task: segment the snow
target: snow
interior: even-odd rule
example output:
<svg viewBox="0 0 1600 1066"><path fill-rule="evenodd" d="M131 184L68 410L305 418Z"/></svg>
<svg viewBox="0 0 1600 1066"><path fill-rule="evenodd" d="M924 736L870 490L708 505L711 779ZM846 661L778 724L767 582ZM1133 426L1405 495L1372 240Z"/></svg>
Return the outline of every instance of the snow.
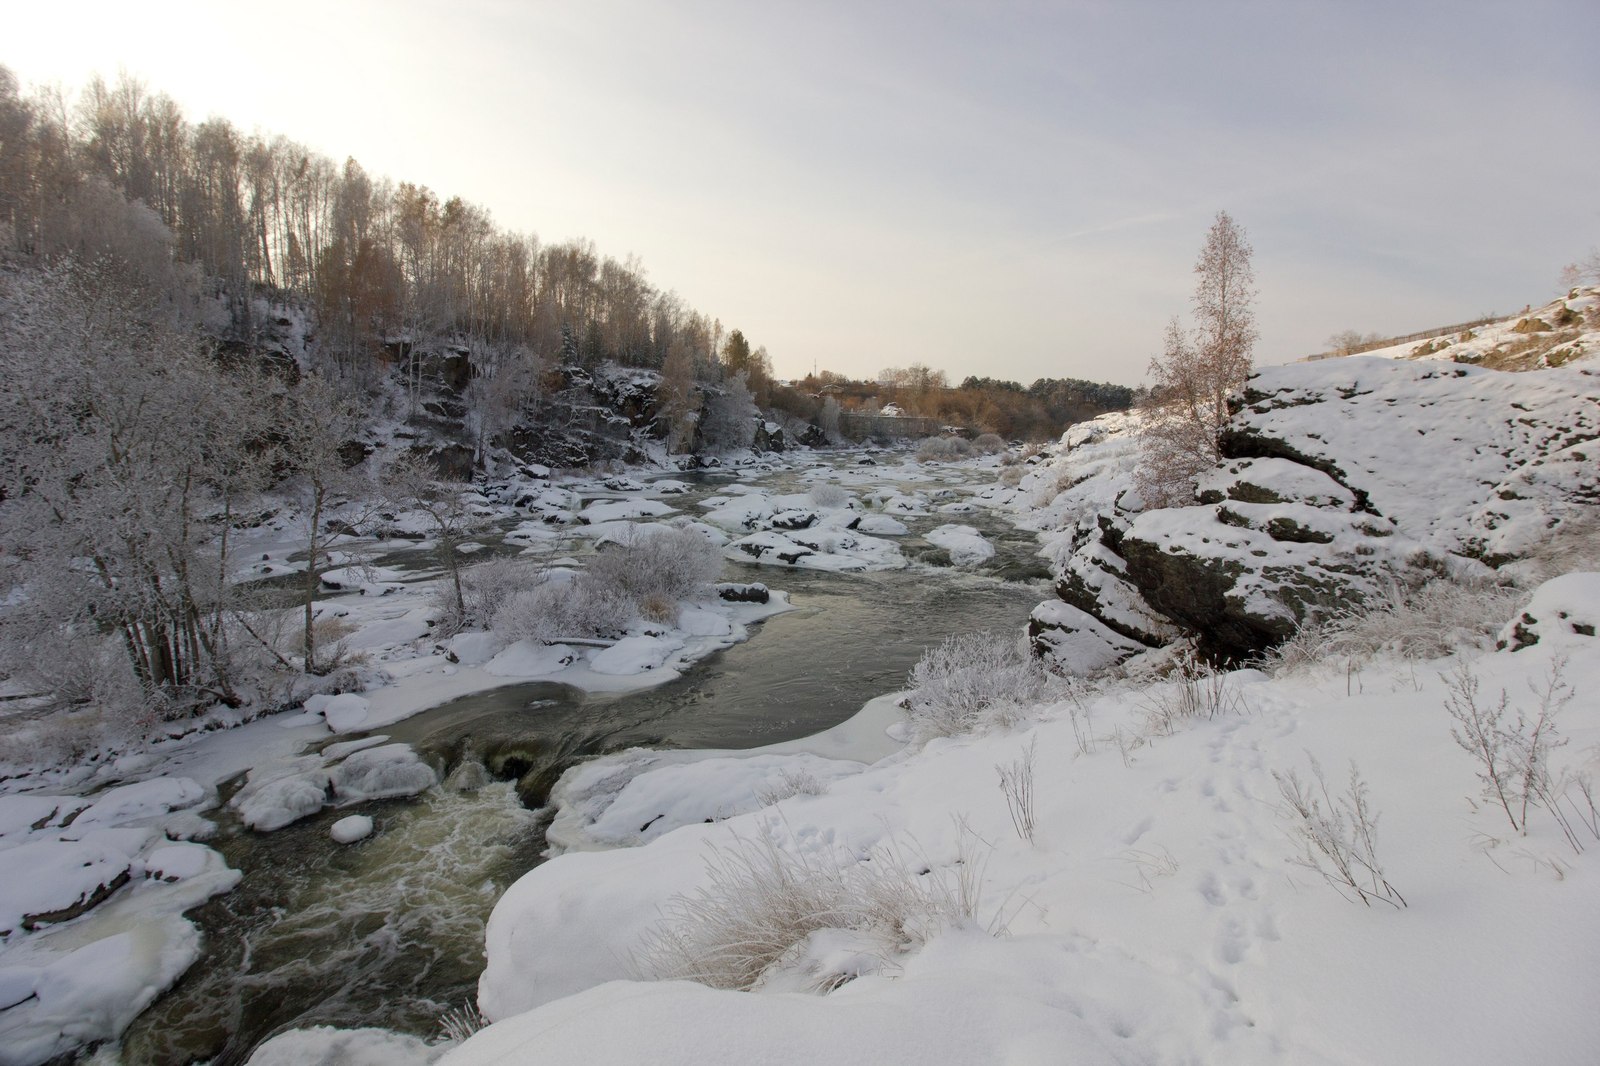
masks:
<svg viewBox="0 0 1600 1066"><path fill-rule="evenodd" d="M351 844L367 838L373 833L374 827L373 821L370 817L362 815L353 815L337 820L330 828L330 836L336 842L342 844Z"/></svg>
<svg viewBox="0 0 1600 1066"><path fill-rule="evenodd" d="M1469 547L1487 555L1521 554L1540 543L1554 519L1566 516L1571 507L1556 502L1559 497L1594 499L1600 484L1594 441L1600 437L1600 369L1593 366L1513 374L1467 366L1401 362L1369 357L1352 358L1263 369L1249 383L1250 404L1237 420L1248 432L1272 436L1316 464L1340 470L1343 484L1363 491L1371 507L1430 548L1444 552ZM1410 462L1424 448L1429 476L1420 479Z"/></svg>
<svg viewBox="0 0 1600 1066"><path fill-rule="evenodd" d="M675 509L659 501L644 499L631 499L595 502L586 507L578 515L580 521L589 524L594 524L646 517L657 517L674 513Z"/></svg>
<svg viewBox="0 0 1600 1066"><path fill-rule="evenodd" d="M610 647L600 651L590 659L589 666L595 673L615 675L631 675L658 669L665 665L672 656L683 647L683 642L655 636L641 635L626 637Z"/></svg>
<svg viewBox="0 0 1600 1066"><path fill-rule="evenodd" d="M4 867L0 871L0 936L23 928L25 919L48 915L87 903L95 896L106 892L129 875L129 858L122 850L97 842L55 839L23 843L4 852Z"/></svg>
<svg viewBox="0 0 1600 1066"><path fill-rule="evenodd" d="M1152 706L1175 687L1110 686L1080 702L1035 708L1015 731L935 740L919 752L839 769L822 790L758 808L755 779L785 765L780 753L622 753L568 772L557 800L587 849L568 852L533 870L506 892L491 920L479 1004L496 1023L444 1058L456 1066L539 1057L595 1062L1092 1061L1275 1063L1586 1063L1600 1040L1599 973L1587 962L1600 927L1592 902L1600 849L1568 847L1549 816L1535 813L1524 836L1479 802L1473 761L1452 741L1445 676L1455 664L1377 660L1352 675L1343 664L1270 678L1254 670L1229 675L1240 711L1182 721L1169 735L1149 729ZM952 926L914 953L877 961L828 996L791 992L780 973L766 992L724 992L682 982L649 982L631 961L674 897L706 889L708 857L765 834L812 863L851 863L888 846L936 870L954 869L963 835L980 851L983 898L976 923ZM1304 865L1272 773L1309 772L1308 752L1328 768L1335 791L1354 759L1380 818L1379 856L1409 907L1361 907ZM1461 659L1491 695L1504 689L1515 707L1529 704L1528 687L1564 656L1567 681L1583 694L1600 686L1600 640L1565 628L1532 646ZM1559 768L1596 770L1600 704L1576 699L1561 710ZM1037 829L1031 843L1015 832L994 772L1032 751ZM1592 618L1600 575L1570 575L1534 592L1527 613ZM810 943L808 958L859 963L847 939Z"/></svg>
<svg viewBox="0 0 1600 1066"><path fill-rule="evenodd" d="M331 730L336 733L353 731L360 728L370 709L370 701L354 693L335 695L318 695L308 698L304 704L306 711L323 716Z"/></svg>
<svg viewBox="0 0 1600 1066"><path fill-rule="evenodd" d="M1600 976L1590 962L1600 925L1593 903L1600 848L1575 853L1540 811L1516 834L1480 799L1473 762L1451 741L1445 676L1458 663L1378 660L1269 677L1250 670L1227 677L1240 711L1151 728L1178 683L1108 682L1070 702L1023 709L1014 728L906 748L898 693L874 699L852 720L816 736L746 752L623 752L572 768L555 787L550 842L564 851L509 889L489 922L479 1004L497 1023L453 1051L377 1030L287 1032L260 1048L252 1062L635 1062L1046 1062L1413 1063L1588 1062L1600 1040ZM435 773L407 747L377 736L295 754L333 729L375 729L451 697L525 677L551 677L593 692L664 681L788 604L681 604L677 626L639 625L610 647L509 645L475 632L436 642L415 630L427 583L401 584L381 602L348 594L329 602L377 642L363 692L305 701L308 713L166 744L146 766L188 776L117 796L0 795L0 879L20 848L47 844L106 861L75 868L62 851L50 898L67 899L79 870L127 868L130 882L83 917L0 944L0 1062L35 1062L114 1035L196 957L199 935L180 913L238 881L212 849L164 840L207 824L196 812L229 773L252 769L233 806L256 828L339 804L432 787ZM634 960L677 896L708 889L708 860L765 834L805 862L853 869L897 853L936 879L974 870L983 895L975 917L932 931L924 945L885 952L852 931L825 929L796 944L751 993L649 979ZM1520 709L1560 656L1579 697L1561 710L1558 770L1600 772L1600 646L1590 632L1600 614L1600 574L1571 574L1540 586L1505 628L1506 649L1459 660ZM882 465L860 475L870 513L738 486L705 511L710 526L738 535L728 557L754 563L740 542L794 549L826 569L869 568L899 559L897 518L950 512L940 489L907 490L923 474ZM1382 817L1379 849L1409 908L1362 908L1303 866L1272 773L1309 769L1308 752L1327 767L1336 790L1353 758ZM1044 533L1047 551L1072 554L1072 530L1084 512L1126 504L1137 419L1121 415L1077 427L1015 487L973 497ZM1244 544L1276 517L1343 537L1328 513L1349 506L1337 483L1254 459L1218 475L1215 486L1246 523L1227 532ZM1473 505L1508 476L1438 490L1433 518L1444 539L1487 528ZM995 771L1033 759L1037 825L1031 843L1017 834ZM1134 643L1101 626L1078 650L1085 671ZM1539 455L1542 474L1586 476L1558 440ZM1057 601L1035 619L1088 633L1094 620ZM761 529L772 516L803 509L819 516L806 530ZM1114 604L1133 629L1160 624L1139 600ZM1420 402L1431 378L1402 377L1395 404ZM598 540L630 526L618 517L586 528ZM826 996L811 992L814 976L851 978ZM1540 410L1583 413L1571 390ZM1097 560L1113 590L1114 559Z"/></svg>
<svg viewBox="0 0 1600 1066"><path fill-rule="evenodd" d="M320 1026L281 1033L257 1047L246 1066L429 1066L449 1049L448 1045L430 1046L418 1038L379 1029L341 1030Z"/></svg>
<svg viewBox="0 0 1600 1066"><path fill-rule="evenodd" d="M657 752L644 749L633 749L582 764L562 777L549 800L560 811L545 836L558 851L630 846L645 843L682 826L721 820L764 807L784 796L824 792L830 781L862 771L862 763L804 755L720 755L703 752Z"/></svg>
<svg viewBox="0 0 1600 1066"><path fill-rule="evenodd" d="M199 876L209 870L216 855L212 849L200 845L188 843L176 843L155 848L144 857L144 864L146 876L169 882L181 881Z"/></svg>
<svg viewBox="0 0 1600 1066"><path fill-rule="evenodd" d="M994 556L996 549L972 526L947 524L939 526L925 534L925 538L931 543L946 550L949 554L953 564L957 566L973 566L985 562Z"/></svg>
<svg viewBox="0 0 1600 1066"><path fill-rule="evenodd" d="M198 843L169 843L161 833L207 824L193 810L208 800L208 788L190 777L160 777L119 786L89 798L15 794L0 798L0 928L0 1015L0 1064L39 1064L87 1043L113 1039L199 956L199 932L181 913L238 884L239 872L229 869L220 854ZM33 931L24 931L23 918L43 916ZM88 908L69 921L61 911Z"/></svg>

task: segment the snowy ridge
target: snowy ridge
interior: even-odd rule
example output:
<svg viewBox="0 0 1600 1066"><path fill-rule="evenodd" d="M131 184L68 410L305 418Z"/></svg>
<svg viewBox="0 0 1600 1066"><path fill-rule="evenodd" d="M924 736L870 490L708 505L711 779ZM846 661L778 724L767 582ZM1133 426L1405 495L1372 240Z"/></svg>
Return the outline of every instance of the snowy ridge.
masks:
<svg viewBox="0 0 1600 1066"><path fill-rule="evenodd" d="M1532 308L1503 320L1419 342L1411 341L1366 351L1360 354L1379 358L1454 362L1512 370L1541 369L1595 360L1600 354L1600 287L1576 287L1565 296L1536 309Z"/></svg>

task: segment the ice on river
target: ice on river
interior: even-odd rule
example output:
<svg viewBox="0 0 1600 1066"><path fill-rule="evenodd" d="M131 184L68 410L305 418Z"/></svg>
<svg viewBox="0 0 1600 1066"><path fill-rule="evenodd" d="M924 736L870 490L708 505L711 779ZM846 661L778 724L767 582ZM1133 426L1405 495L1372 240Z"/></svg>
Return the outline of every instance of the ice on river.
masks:
<svg viewBox="0 0 1600 1066"><path fill-rule="evenodd" d="M165 777L130 783L86 798L32 794L0 796L0 1066L34 1066L86 1044L116 1038L138 1014L190 966L200 951L198 931L181 913L238 884L239 872L228 868L220 853L200 844L167 842L199 818L194 810L207 801L207 790L190 778Z"/></svg>

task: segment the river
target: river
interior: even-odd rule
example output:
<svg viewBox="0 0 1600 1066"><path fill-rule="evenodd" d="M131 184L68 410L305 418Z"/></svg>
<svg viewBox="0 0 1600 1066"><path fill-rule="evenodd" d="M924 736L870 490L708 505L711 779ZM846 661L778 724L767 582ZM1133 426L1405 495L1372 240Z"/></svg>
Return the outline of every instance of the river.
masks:
<svg viewBox="0 0 1600 1066"><path fill-rule="evenodd" d="M191 912L205 933L205 956L123 1037L123 1063L243 1063L257 1043L286 1028L379 1026L430 1037L439 1033L441 1015L473 1000L482 960L484 922L507 885L541 860L543 820L534 812L561 771L587 757L628 747L747 748L808 735L844 721L872 697L899 688L924 649L951 635L983 629L1017 630L1047 590L1032 538L983 513L906 520L913 530L902 546L911 558L939 559L916 534L948 521L977 526L999 547L995 559L973 571L916 562L906 570L837 575L728 564L728 580L761 580L789 592L794 609L760 624L749 639L695 665L685 676L658 687L621 695L591 695L548 682L518 684L454 700L382 730L422 751L440 770L445 783L416 799L364 805L379 827L374 837L352 848L331 843L328 825L353 811L326 812L271 834L252 833L222 810L214 845L246 876L238 889ZM798 491L794 473L781 471L758 482L776 491Z"/></svg>

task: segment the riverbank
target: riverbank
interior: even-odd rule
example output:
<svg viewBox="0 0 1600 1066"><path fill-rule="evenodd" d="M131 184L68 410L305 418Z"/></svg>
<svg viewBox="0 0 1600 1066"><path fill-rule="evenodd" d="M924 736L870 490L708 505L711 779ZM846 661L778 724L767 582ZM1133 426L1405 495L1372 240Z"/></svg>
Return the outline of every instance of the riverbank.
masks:
<svg viewBox="0 0 1600 1066"><path fill-rule="evenodd" d="M356 908L395 914L394 937L425 938L425 914L434 925L457 926L469 970L460 980L472 982L491 896L470 906L458 898L450 907L453 916L445 922L436 898L419 911L402 901L373 895L362 878L395 867L377 856L412 854L412 871L442 885L462 872L432 865L433 855L419 867L407 839L429 839L430 834L447 832L443 823L457 818L508 826L518 824L516 793L502 786L474 794L454 787L474 775L461 767L462 759L495 765L494 772L518 777L515 759L495 758L480 745L476 755L461 752L458 745L442 748L429 737L426 723L411 729L410 720L424 710L478 693L513 692L541 686L562 692L587 692L587 703L574 711L587 719L626 721L636 700L629 692L666 691L669 704L689 696L708 656L716 660L758 625L791 609L783 591L774 590L766 603L719 601L682 606L679 627L655 626L651 632L641 632L623 673L594 668L594 659L609 649L583 646L538 649L488 639L486 634L469 632L446 640L433 639L428 621L439 577L427 568L431 546L428 542L391 541L374 546L384 553L377 568L348 565L332 579L341 586L318 603L318 610L341 622L348 652L366 658L361 665L368 688L353 694L309 699L303 711L276 715L234 728L189 734L119 757L91 781L152 777L185 781L185 803L172 809L130 809L116 827L131 888L110 886L112 900L135 890L148 896L163 891L162 869L146 861L170 836L188 834L187 847L210 856L204 865L238 880L229 863L246 874L245 886L195 911L206 939L203 948L191 922L173 917L172 935L122 964L140 993L105 986L105 1010L86 1012L105 1019L98 1026L77 1024L54 1007L70 1002L81 1015L88 1000L60 998L62 987L88 988L81 978L91 971L64 963L70 954L52 954L52 946L71 946L73 951L99 943L112 930L97 923L97 913L113 914L99 906L64 926L43 928L23 940L15 938L0 955L0 972L10 960L29 959L27 968L14 974L23 993L42 983L55 1000L25 1000L0 1015L0 1022L12 1027L20 1055L47 1045L23 1040L29 1032L59 1049L112 1037L145 1002L157 1001L132 1031L129 1062L162 1061L188 1053L183 1048L206 1046L206 1026L239 1025L226 1020L226 1005L234 996L225 971L232 961L253 956L261 967L276 949L260 937L318 926L316 918L272 919L263 927L261 914L290 910L329 916L322 926L325 933L339 924L335 912ZM787 530L785 534L815 540L814 555L833 560L821 567L783 566L790 576L777 575L770 564L757 569L734 565L724 577L789 581L821 590L841 581L865 594L902 598L885 590L875 592L870 569L863 578L836 574L844 551L860 546L849 523L858 516L882 515L881 532L890 520L933 529L942 523L942 509L963 501L976 478L971 471L924 469L908 464L859 466L852 461L821 463L811 460L788 469L745 469L693 487L671 478L665 486L653 486L645 479L560 487L573 521L548 523L535 518L541 531L559 531L559 537L529 537L527 507L516 521L510 513L499 518L503 536L483 540L484 555L537 548L533 556L580 569L599 541L626 536L641 523L668 521L715 533L719 527L698 517L724 508L735 499L758 524L780 514L789 524L800 525L793 513L808 502L818 511L815 534L806 528ZM806 622L788 639L827 649L834 636L825 616L838 610L829 595L812 595L813 606L796 614ZM327 841L328 822L353 811L375 814L376 838L345 851ZM469 863L502 885L536 861L543 838L529 838L486 865ZM430 1032L439 1014L460 999L429 1002L426 983L415 994L396 992L395 998L414 1004L391 1018L390 1024L412 1026L424 1018L422 1032ZM66 843L74 836L70 816L75 790L55 790L61 813L29 835L39 842ZM558 774L562 761L605 750L606 741L585 726L574 733L587 738L567 752L559 744L541 755ZM322 993L323 1000L350 1002L343 1012L310 1014L304 1025L325 1018L349 1025L368 990L358 988ZM929 573L957 573L880 548L874 549L879 560L893 563L886 573L906 568ZM285 847L262 847L240 821L266 826L289 823L300 816L309 820L261 839L262 843L282 835ZM378 944L369 957L358 952L338 966L394 967L393 953ZM660 738L660 711L643 711L639 719L645 733L621 732L619 737L638 736L634 744ZM535 707L536 728L569 729L567 713L553 707ZM198 957L203 962L184 983L183 1001L158 994ZM762 722L760 728L810 732L817 728L804 717L785 727L786 711ZM155 1033L162 1028L189 1030L199 1045L174 1044ZM186 910L202 900L196 881L181 898L176 888L164 890ZM1022 590L1004 625L1019 625L1031 594ZM776 711L792 693L778 671L756 670L774 675ZM838 705L840 718L859 706L863 697L822 700L820 706ZM898 539L924 555L938 549L913 547L924 543L919 535L903 525ZM904 649L887 655L885 661L916 657L922 644L908 640ZM261 878L259 863L274 862L294 876ZM239 929L250 930L254 945L241 954L231 939ZM359 858L359 877L348 881L339 854ZM697 697L671 720L686 722L704 708ZM839 486L838 492L823 492L823 506L808 500L816 484ZM410 737L420 759L395 749L393 741ZM757 559L729 546L730 561L757 564ZM419 789L425 791L420 801L381 798ZM360 776L344 766L378 757L377 767L363 767ZM976 588L1006 589L1005 583L978 576ZM331 875L335 878L308 896L309 881ZM534 720L519 712L506 719L521 729ZM465 726L459 721L451 729L472 731L485 740L483 725ZM870 671L865 682L876 692L887 686ZM714 735L733 736L737 726L732 719ZM348 935L359 945L367 933L353 927ZM311 987L316 979L302 972L295 983ZM178 956L160 944L184 945L184 955ZM316 814L332 797L335 808L328 814ZM237 792L240 776L250 773L246 790ZM888 670L903 678L907 663ZM305 867L305 857L328 855ZM585 512L601 521L576 521ZM723 533L730 545L739 529ZM777 477L777 490L761 485ZM292 566L288 557L270 565ZM62 984L69 971L80 978ZM669 695L687 685L684 697ZM504 712L492 711L488 717L506 718Z"/></svg>

